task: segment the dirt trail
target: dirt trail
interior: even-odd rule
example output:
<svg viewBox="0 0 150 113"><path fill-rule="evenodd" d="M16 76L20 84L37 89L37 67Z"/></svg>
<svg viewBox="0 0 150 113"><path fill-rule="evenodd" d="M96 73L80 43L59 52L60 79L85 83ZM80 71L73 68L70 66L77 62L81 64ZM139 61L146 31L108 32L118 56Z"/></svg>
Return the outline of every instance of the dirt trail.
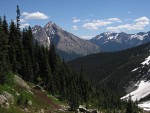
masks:
<svg viewBox="0 0 150 113"><path fill-rule="evenodd" d="M46 93L39 90L33 89L32 90L32 91L36 97L42 101L43 102L51 106L55 109L60 109L61 107L57 104L56 104L49 98L48 98Z"/></svg>

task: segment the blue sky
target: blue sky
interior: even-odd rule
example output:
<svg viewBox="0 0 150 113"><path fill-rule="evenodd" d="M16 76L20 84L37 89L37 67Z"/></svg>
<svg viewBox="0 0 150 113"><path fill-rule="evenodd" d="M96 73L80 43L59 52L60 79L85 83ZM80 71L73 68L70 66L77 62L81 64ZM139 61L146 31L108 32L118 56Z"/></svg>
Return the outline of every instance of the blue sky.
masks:
<svg viewBox="0 0 150 113"><path fill-rule="evenodd" d="M97 35L103 32L120 32L135 33L143 31L146 32L150 30L150 22L149 24L150 16L150 0L1 0L0 3L1 4L0 13L1 16L6 15L8 22L12 19L16 20L15 19L16 15L16 5L18 4L20 8L22 16L21 17L21 23L22 27L30 25L32 27L35 25L39 25L44 26L47 22L51 21L55 23L61 27L65 30L70 32L82 38L89 38Z"/></svg>

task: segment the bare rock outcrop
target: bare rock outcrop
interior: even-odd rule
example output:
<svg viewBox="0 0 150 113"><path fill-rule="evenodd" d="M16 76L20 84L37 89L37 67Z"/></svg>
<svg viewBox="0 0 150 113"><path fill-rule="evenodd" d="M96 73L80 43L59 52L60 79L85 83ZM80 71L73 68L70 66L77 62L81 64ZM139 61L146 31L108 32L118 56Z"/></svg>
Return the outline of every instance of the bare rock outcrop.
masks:
<svg viewBox="0 0 150 113"><path fill-rule="evenodd" d="M23 79L16 75L14 77L15 83L16 83L28 91L31 91L31 87L30 89L29 85L27 85L27 84Z"/></svg>

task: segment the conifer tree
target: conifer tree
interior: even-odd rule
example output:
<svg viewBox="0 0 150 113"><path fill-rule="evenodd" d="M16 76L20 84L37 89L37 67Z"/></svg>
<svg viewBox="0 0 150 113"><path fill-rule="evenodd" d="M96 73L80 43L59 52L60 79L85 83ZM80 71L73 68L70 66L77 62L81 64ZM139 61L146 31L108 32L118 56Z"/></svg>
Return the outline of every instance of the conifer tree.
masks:
<svg viewBox="0 0 150 113"><path fill-rule="evenodd" d="M70 91L69 96L69 103L71 110L75 110L79 107L79 103L78 96L75 90L75 86L73 84L75 83L71 83L70 86L70 87L69 91L70 89L69 93Z"/></svg>
<svg viewBox="0 0 150 113"><path fill-rule="evenodd" d="M0 15L0 25L2 28L2 17Z"/></svg>
<svg viewBox="0 0 150 113"><path fill-rule="evenodd" d="M16 44L16 27L14 23L14 21L11 21L9 28L9 33L10 31L9 36L9 41L8 39L9 45L9 61L11 65L11 68L14 73L17 73L18 71L19 65L17 61L16 52L16 47L17 49Z"/></svg>
<svg viewBox="0 0 150 113"><path fill-rule="evenodd" d="M8 35L9 31L8 30L8 24L6 18L6 16L4 14L3 21L3 28L6 35Z"/></svg>
<svg viewBox="0 0 150 113"><path fill-rule="evenodd" d="M126 113L133 113L133 107L131 97L130 95L126 106Z"/></svg>
<svg viewBox="0 0 150 113"><path fill-rule="evenodd" d="M16 16L17 28L18 32L20 29L20 23L19 25L20 19L20 10L18 4L17 7L17 11L16 9L17 16Z"/></svg>
<svg viewBox="0 0 150 113"><path fill-rule="evenodd" d="M7 37L4 30L3 29L1 25L0 27L0 79L1 77L0 82L2 84L4 84L5 80L6 73L9 71L9 68L7 60L8 48Z"/></svg>
<svg viewBox="0 0 150 113"><path fill-rule="evenodd" d="M9 61L8 48L9 48L8 41L9 32L8 28L8 24L6 18L6 16L4 15L2 24L3 30L5 34L5 39L7 43L7 54L6 58L7 62Z"/></svg>

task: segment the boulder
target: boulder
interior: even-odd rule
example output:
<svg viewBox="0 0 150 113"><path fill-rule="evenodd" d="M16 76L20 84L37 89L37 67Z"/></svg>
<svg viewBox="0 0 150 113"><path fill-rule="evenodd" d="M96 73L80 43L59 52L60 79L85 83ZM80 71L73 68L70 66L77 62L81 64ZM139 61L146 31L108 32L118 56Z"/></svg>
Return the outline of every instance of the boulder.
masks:
<svg viewBox="0 0 150 113"><path fill-rule="evenodd" d="M86 106L82 105L80 105L78 109L79 109L79 112L86 112L87 111Z"/></svg>
<svg viewBox="0 0 150 113"><path fill-rule="evenodd" d="M40 113L44 113L44 109L42 109L38 112Z"/></svg>
<svg viewBox="0 0 150 113"><path fill-rule="evenodd" d="M32 89L28 86L30 85L27 85L25 81L21 78L19 76L15 75L14 78L16 84L17 84L28 91L29 90L30 90Z"/></svg>
<svg viewBox="0 0 150 113"><path fill-rule="evenodd" d="M85 108L78 108L79 110L79 112L86 112L88 110Z"/></svg>
<svg viewBox="0 0 150 113"><path fill-rule="evenodd" d="M6 99L7 98L2 95L0 95L0 105L4 104L5 103L9 101Z"/></svg>
<svg viewBox="0 0 150 113"><path fill-rule="evenodd" d="M8 102L5 103L5 108L8 109L10 108L10 106Z"/></svg>
<svg viewBox="0 0 150 113"><path fill-rule="evenodd" d="M5 91L3 91L2 94L8 101L11 105L12 104L14 103L14 99L13 95L12 95L9 93Z"/></svg>
<svg viewBox="0 0 150 113"><path fill-rule="evenodd" d="M62 109L65 111L68 111L70 107L69 106L61 105L60 104L61 108Z"/></svg>
<svg viewBox="0 0 150 113"><path fill-rule="evenodd" d="M7 99L4 95L1 94L0 97L0 106L3 108L9 108L10 107Z"/></svg>
<svg viewBox="0 0 150 113"><path fill-rule="evenodd" d="M91 113L99 113L97 109L93 110L92 109Z"/></svg>
<svg viewBox="0 0 150 113"><path fill-rule="evenodd" d="M30 101L32 100L28 101L28 105L32 106L30 105L32 105L32 101Z"/></svg>
<svg viewBox="0 0 150 113"><path fill-rule="evenodd" d="M23 110L24 112L28 112L30 111L26 108L24 108Z"/></svg>

